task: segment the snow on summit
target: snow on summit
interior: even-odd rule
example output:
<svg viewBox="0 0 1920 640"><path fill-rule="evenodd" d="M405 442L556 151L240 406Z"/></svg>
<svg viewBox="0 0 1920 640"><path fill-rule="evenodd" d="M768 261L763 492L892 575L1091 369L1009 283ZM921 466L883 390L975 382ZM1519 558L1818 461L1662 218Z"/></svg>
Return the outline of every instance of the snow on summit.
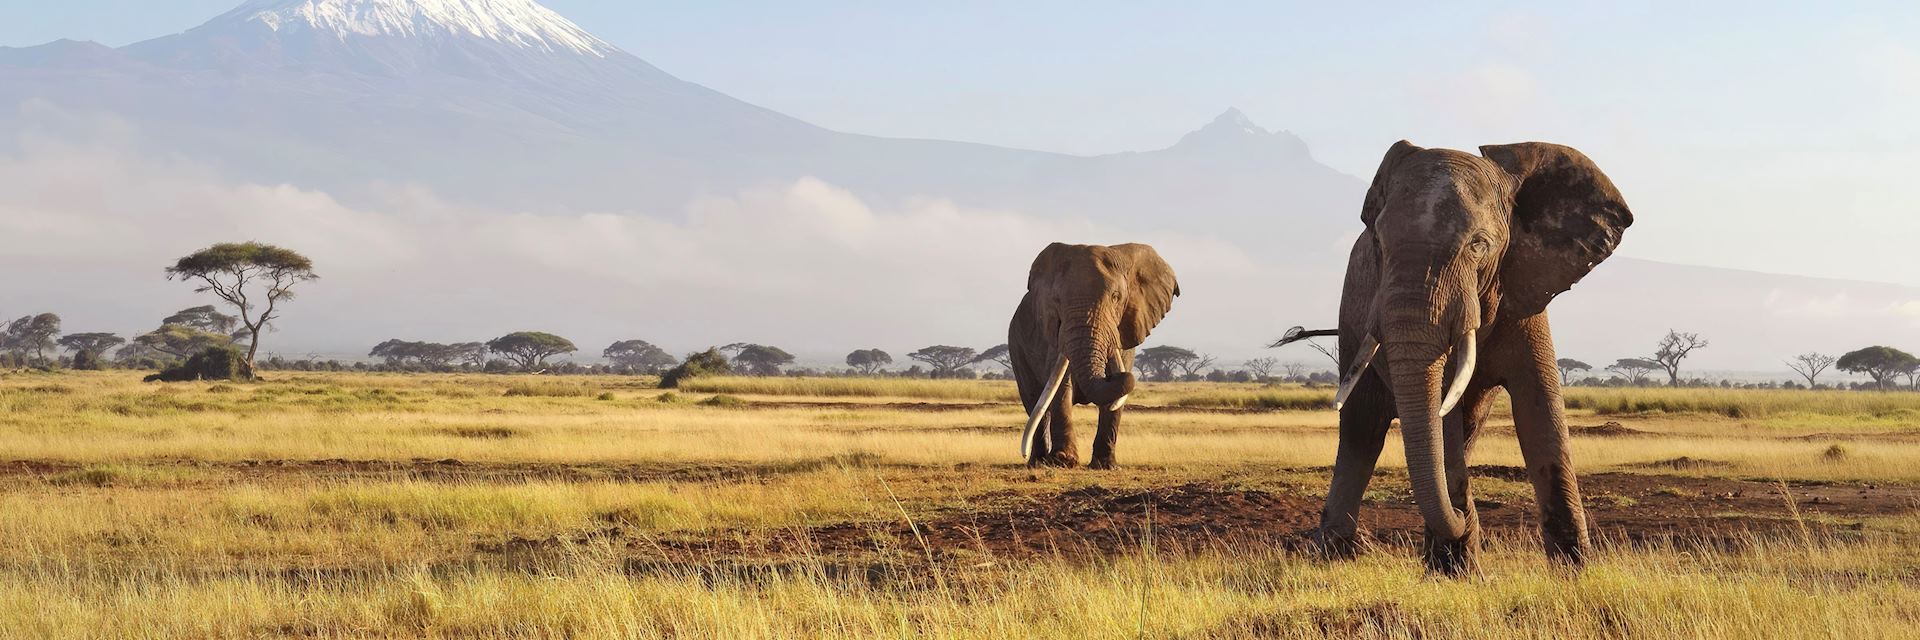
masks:
<svg viewBox="0 0 1920 640"><path fill-rule="evenodd" d="M333 35L344 40L350 36L394 36L409 37L443 35L470 36L521 47L552 52L569 52L603 57L616 49L563 17L532 0L253 0L223 17L232 20L262 24L275 31L310 30Z"/></svg>

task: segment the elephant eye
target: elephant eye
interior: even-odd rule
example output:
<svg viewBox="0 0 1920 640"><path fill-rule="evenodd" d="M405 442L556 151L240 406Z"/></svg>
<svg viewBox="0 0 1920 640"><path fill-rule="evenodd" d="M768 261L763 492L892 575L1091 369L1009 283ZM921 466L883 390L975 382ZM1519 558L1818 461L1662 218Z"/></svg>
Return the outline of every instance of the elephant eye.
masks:
<svg viewBox="0 0 1920 640"><path fill-rule="evenodd" d="M1491 243L1484 238L1476 238L1469 243L1468 248L1474 255L1485 255L1491 248Z"/></svg>

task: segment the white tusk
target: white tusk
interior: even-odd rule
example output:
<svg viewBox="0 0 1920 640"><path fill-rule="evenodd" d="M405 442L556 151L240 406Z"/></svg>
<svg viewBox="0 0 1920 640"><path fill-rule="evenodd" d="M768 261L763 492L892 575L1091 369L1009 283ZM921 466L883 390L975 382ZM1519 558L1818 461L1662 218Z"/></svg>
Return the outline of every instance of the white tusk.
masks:
<svg viewBox="0 0 1920 640"><path fill-rule="evenodd" d="M1130 393L1122 396L1112 403L1107 408L1108 411L1119 411L1127 402L1130 397Z"/></svg>
<svg viewBox="0 0 1920 640"><path fill-rule="evenodd" d="M1460 351L1459 346L1464 342L1464 353L1456 355L1453 377L1450 387L1442 402L1439 415L1445 417L1461 399L1466 391L1476 366L1477 354L1477 340L1474 331L1466 331L1458 338L1454 351Z"/></svg>
<svg viewBox="0 0 1920 640"><path fill-rule="evenodd" d="M1052 403L1067 373L1068 359L1063 355L1057 359L1057 363L1041 396L1030 410L1029 419L1023 434L1021 454L1023 458L1031 455L1033 442L1041 420Z"/></svg>
<svg viewBox="0 0 1920 640"><path fill-rule="evenodd" d="M1362 375L1370 364L1380 347L1380 342L1369 332L1365 337L1356 355L1356 359L1343 379L1334 400L1334 407L1336 411L1341 409Z"/></svg>

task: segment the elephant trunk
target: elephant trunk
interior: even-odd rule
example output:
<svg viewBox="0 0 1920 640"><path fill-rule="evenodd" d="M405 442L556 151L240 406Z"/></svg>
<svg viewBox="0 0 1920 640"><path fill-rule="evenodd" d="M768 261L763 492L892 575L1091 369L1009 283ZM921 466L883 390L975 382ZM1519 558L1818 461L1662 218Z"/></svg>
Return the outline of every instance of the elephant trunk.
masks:
<svg viewBox="0 0 1920 640"><path fill-rule="evenodd" d="M1462 296L1452 300L1428 290L1389 302L1384 308L1382 346L1400 419L1411 488L1429 534L1440 540L1459 540L1468 534L1466 515L1453 506L1447 488L1446 468L1447 452L1441 421L1463 394L1474 368L1478 305ZM1447 363L1455 364L1449 380Z"/></svg>
<svg viewBox="0 0 1920 640"><path fill-rule="evenodd" d="M1077 399L1103 406L1112 406L1133 392L1135 383L1131 373L1111 370L1118 364L1119 339L1117 326L1118 314L1111 304L1091 301L1071 307L1062 325L1063 343L1072 365L1070 371Z"/></svg>

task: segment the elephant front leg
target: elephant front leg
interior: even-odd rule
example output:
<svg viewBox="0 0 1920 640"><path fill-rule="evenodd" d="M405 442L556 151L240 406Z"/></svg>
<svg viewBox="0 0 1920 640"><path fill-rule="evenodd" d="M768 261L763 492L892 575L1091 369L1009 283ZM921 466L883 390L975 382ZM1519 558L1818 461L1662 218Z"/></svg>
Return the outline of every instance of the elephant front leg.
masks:
<svg viewBox="0 0 1920 640"><path fill-rule="evenodd" d="M1105 470L1115 468L1115 450L1118 429L1122 412L1101 407L1099 411L1098 425L1093 445L1092 458L1089 465L1090 469Z"/></svg>
<svg viewBox="0 0 1920 640"><path fill-rule="evenodd" d="M1541 533L1549 557L1576 567L1582 566L1591 551L1585 512L1571 456L1558 373L1544 315L1537 317L1539 339L1534 341L1529 370L1517 377L1509 387L1518 439L1527 470L1541 513Z"/></svg>
<svg viewBox="0 0 1920 640"><path fill-rule="evenodd" d="M1359 553L1358 513L1372 477L1393 417L1392 404L1383 383L1370 372L1359 383L1339 416L1338 450L1332 472L1331 483L1318 527L1310 535L1311 541L1321 553L1334 557L1350 557Z"/></svg>
<svg viewBox="0 0 1920 640"><path fill-rule="evenodd" d="M1066 468L1072 468L1079 464L1078 450L1070 420L1073 391L1071 381L1065 381L1061 386L1049 409L1047 430L1049 451L1038 461L1041 465Z"/></svg>

